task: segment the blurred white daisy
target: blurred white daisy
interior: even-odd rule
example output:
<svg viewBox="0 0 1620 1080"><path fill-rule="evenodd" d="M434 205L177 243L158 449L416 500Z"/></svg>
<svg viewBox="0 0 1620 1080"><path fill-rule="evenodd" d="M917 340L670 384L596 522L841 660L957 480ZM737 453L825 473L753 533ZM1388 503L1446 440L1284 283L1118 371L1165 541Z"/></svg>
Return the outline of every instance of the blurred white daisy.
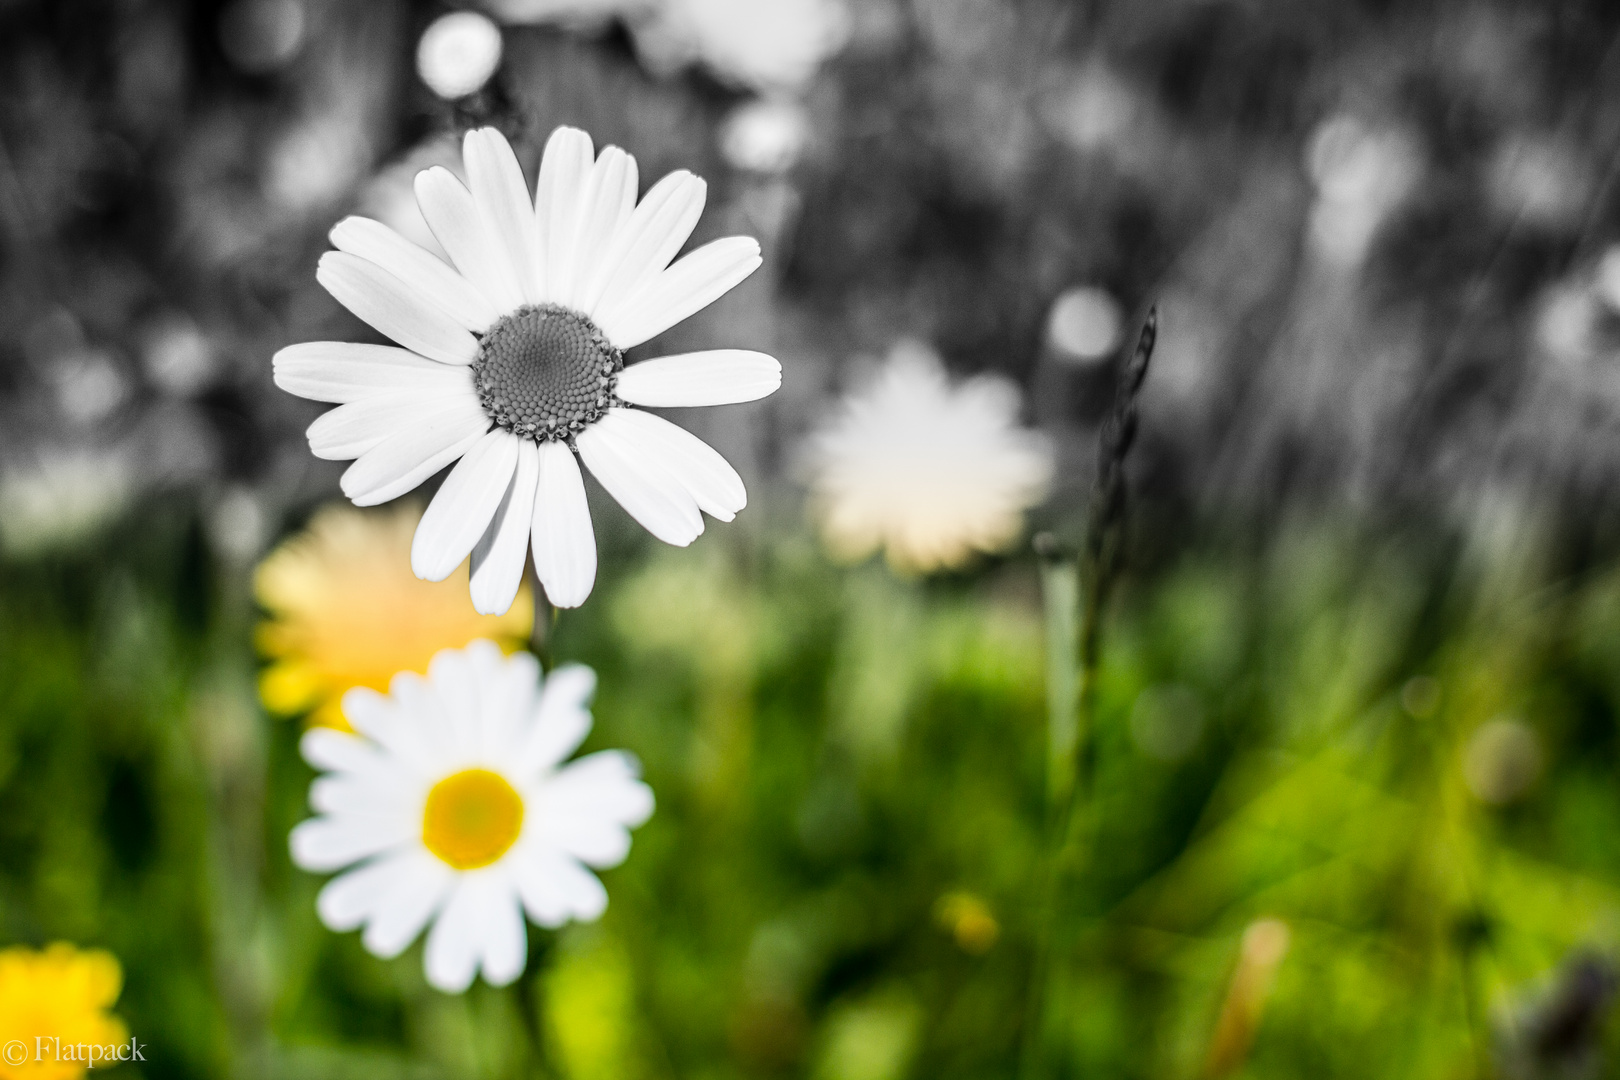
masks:
<svg viewBox="0 0 1620 1080"><path fill-rule="evenodd" d="M828 547L836 557L858 561L881 547L897 569L927 572L961 565L975 553L1001 550L1020 533L1023 512L1043 499L1053 472L1052 452L1044 435L1018 427L1020 396L1016 386L1001 376L980 375L953 388L936 354L919 342L898 343L870 388L849 398L807 445L813 511Z"/></svg>
<svg viewBox="0 0 1620 1080"><path fill-rule="evenodd" d="M723 80L757 90L798 90L811 81L820 65L841 50L849 37L849 15L843 0L659 0L652 16L635 23L636 44L644 59L655 69L672 69L691 63L702 63Z"/></svg>
<svg viewBox="0 0 1620 1080"><path fill-rule="evenodd" d="M588 134L560 127L547 144L532 204L518 160L504 137L489 127L467 133L463 151L468 185L440 166L418 174L415 188L422 215L454 265L447 264L379 222L351 216L334 227L316 277L342 304L403 348L331 342L295 344L274 357L276 385L302 397L339 404L307 431L312 451L322 458L356 461L342 476L342 491L358 506L389 502L456 462L420 522L412 548L412 569L425 580L443 580L472 553L471 594L478 612L503 613L516 596L530 540L537 572L553 605L581 605L593 588L598 561L577 454L610 494L655 537L683 547L704 531L702 511L727 522L747 503L742 479L717 452L687 431L638 408L729 404L765 397L780 386L780 364L767 354L721 349L654 359L624 368L623 351L654 337L722 296L761 265L758 242L746 236L717 239L671 264L701 215L707 187L691 173L677 170L653 186L638 203L636 161L615 146L596 156Z"/></svg>
<svg viewBox="0 0 1620 1080"><path fill-rule="evenodd" d="M437 653L425 679L409 672L395 676L388 696L360 687L346 693L342 708L357 734L312 728L300 744L306 760L327 773L313 783L309 802L322 815L299 824L289 837L293 861L306 870L323 873L359 864L325 885L317 899L318 916L334 932L363 928L363 946L381 959L399 955L431 920L424 960L428 982L447 993L465 991L480 970L488 983L505 986L522 973L526 956L525 915L544 928L600 917L608 900L602 884L586 867L614 867L628 855L631 829L651 815L654 799L629 754L602 751L562 765L591 729L588 707L596 676L582 665L561 666L540 685L540 667L528 653L505 657L491 641Z"/></svg>
<svg viewBox="0 0 1620 1080"><path fill-rule="evenodd" d="M29 555L77 543L101 530L128 507L137 481L134 463L126 453L76 449L41 452L30 465L9 466L0 471L0 548L12 555Z"/></svg>

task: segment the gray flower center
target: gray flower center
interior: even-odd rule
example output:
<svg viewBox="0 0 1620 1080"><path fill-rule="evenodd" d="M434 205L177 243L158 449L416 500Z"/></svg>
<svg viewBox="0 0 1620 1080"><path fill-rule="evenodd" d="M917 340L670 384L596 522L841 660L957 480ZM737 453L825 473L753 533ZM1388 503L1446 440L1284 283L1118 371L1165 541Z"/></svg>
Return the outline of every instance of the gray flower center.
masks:
<svg viewBox="0 0 1620 1080"><path fill-rule="evenodd" d="M623 368L623 357L595 324L580 314L552 304L523 307L500 319L484 336L471 370L483 409L498 426L538 442L567 439L601 417L605 410L616 401L613 391L617 373Z"/></svg>

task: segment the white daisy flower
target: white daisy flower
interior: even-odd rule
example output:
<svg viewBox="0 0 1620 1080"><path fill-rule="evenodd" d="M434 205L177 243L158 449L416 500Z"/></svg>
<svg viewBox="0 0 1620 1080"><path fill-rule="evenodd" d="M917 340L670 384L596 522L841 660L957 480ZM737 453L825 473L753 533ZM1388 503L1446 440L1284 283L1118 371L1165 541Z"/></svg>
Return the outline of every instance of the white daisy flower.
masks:
<svg viewBox="0 0 1620 1080"><path fill-rule="evenodd" d="M1045 498L1053 471L1052 451L1044 435L1019 427L1020 395L1016 386L1002 377L982 375L952 388L936 354L919 342L897 344L872 386L849 399L808 444L807 462L811 476L812 508L830 550L839 557L858 561L882 547L895 567L924 572L961 565L974 553L1001 550L1020 533L1023 512Z"/></svg>
<svg viewBox="0 0 1620 1080"><path fill-rule="evenodd" d="M317 278L341 303L401 347L322 342L291 345L273 358L277 386L303 397L340 404L308 429L312 451L322 458L355 461L342 477L342 490L358 506L389 502L456 462L422 519L412 550L412 568L422 579L443 580L472 554L471 595L480 613L503 613L515 598L531 537L535 568L553 605L578 607L593 588L598 557L576 452L608 492L655 537L683 547L704 531L702 511L727 522L747 503L742 479L716 451L687 431L639 408L730 404L765 397L780 386L780 364L765 353L716 349L623 365L623 352L670 328L726 293L761 264L758 243L750 237L720 238L671 263L695 227L707 196L704 181L682 170L663 178L639 202L635 159L613 146L596 155L588 134L560 127L548 141L532 203L521 168L505 137L487 127L465 135L466 186L443 166L419 173L414 187L422 215L451 260L448 264L377 221L351 216L330 234L337 251L322 256Z"/></svg>
<svg viewBox="0 0 1620 1080"><path fill-rule="evenodd" d="M591 729L588 703L596 682L590 669L577 665L559 667L540 685L539 664L527 653L504 657L493 642L476 641L463 650L444 650L433 659L426 679L407 672L394 677L388 696L361 687L347 692L342 707L357 736L327 728L312 728L301 741L303 756L325 774L313 783L309 802L322 815L299 824L289 838L294 863L321 873L361 864L327 883L317 898L322 923L338 933L364 927L362 942L378 958L396 957L433 921L424 952L428 982L445 992L462 992L480 970L488 983L505 986L522 973L526 956L524 912L541 927L599 918L607 904L606 890L586 866L604 868L622 863L631 844L627 829L643 823L653 811L653 797L629 754L607 750L561 765Z"/></svg>

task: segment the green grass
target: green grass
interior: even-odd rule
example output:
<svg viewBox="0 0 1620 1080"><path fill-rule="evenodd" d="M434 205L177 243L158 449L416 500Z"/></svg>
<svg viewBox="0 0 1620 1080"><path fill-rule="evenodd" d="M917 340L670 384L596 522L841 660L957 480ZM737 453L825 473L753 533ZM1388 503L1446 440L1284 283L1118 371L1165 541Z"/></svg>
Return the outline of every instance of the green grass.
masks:
<svg viewBox="0 0 1620 1080"><path fill-rule="evenodd" d="M600 924L532 934L527 989L442 995L425 987L419 946L386 963L318 925L312 903L320 881L289 866L285 834L302 815L311 772L296 755L298 725L266 718L255 707L244 572L211 563L184 506L149 510L110 540L0 568L0 924L5 941L109 947L127 972L119 1012L151 1051L142 1076L492 1077L880 1080L1014 1077L1024 1030L1045 851L1046 673L1034 561L1020 558L946 581L902 582L879 566L833 569L799 536L710 536L690 550L611 550L595 598L560 621L554 653L598 669L597 726L584 749L623 746L639 755L659 805L622 867L604 873L612 903ZM1097 689L1090 845L1083 872L1060 893L1044 1034L1051 1076L1201 1077L1246 925L1263 916L1284 919L1292 934L1241 1076L1460 1077L1489 1074L1530 1042L1538 1005L1579 949L1612 956L1620 926L1619 572L1552 575L1540 549L1492 553L1323 525L1288 529L1257 554L1209 543L1127 579L1107 614ZM1477 776L1516 775L1470 742L1481 723L1506 716L1531 734L1541 760L1523 794L1498 806L1479 798ZM987 950L965 949L942 913L958 893L978 898L1000 928Z"/></svg>

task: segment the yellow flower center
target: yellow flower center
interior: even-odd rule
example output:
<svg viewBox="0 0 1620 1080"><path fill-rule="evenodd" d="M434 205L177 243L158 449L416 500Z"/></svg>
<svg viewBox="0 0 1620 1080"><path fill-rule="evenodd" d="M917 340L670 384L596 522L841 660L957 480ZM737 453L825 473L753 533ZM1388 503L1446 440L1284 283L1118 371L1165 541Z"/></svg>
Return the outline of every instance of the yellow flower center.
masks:
<svg viewBox="0 0 1620 1080"><path fill-rule="evenodd" d="M457 870L470 870L489 865L501 857L519 837L524 814L523 799L507 780L492 771L475 768L455 773L436 784L428 794L424 813L423 842L432 853Z"/></svg>

